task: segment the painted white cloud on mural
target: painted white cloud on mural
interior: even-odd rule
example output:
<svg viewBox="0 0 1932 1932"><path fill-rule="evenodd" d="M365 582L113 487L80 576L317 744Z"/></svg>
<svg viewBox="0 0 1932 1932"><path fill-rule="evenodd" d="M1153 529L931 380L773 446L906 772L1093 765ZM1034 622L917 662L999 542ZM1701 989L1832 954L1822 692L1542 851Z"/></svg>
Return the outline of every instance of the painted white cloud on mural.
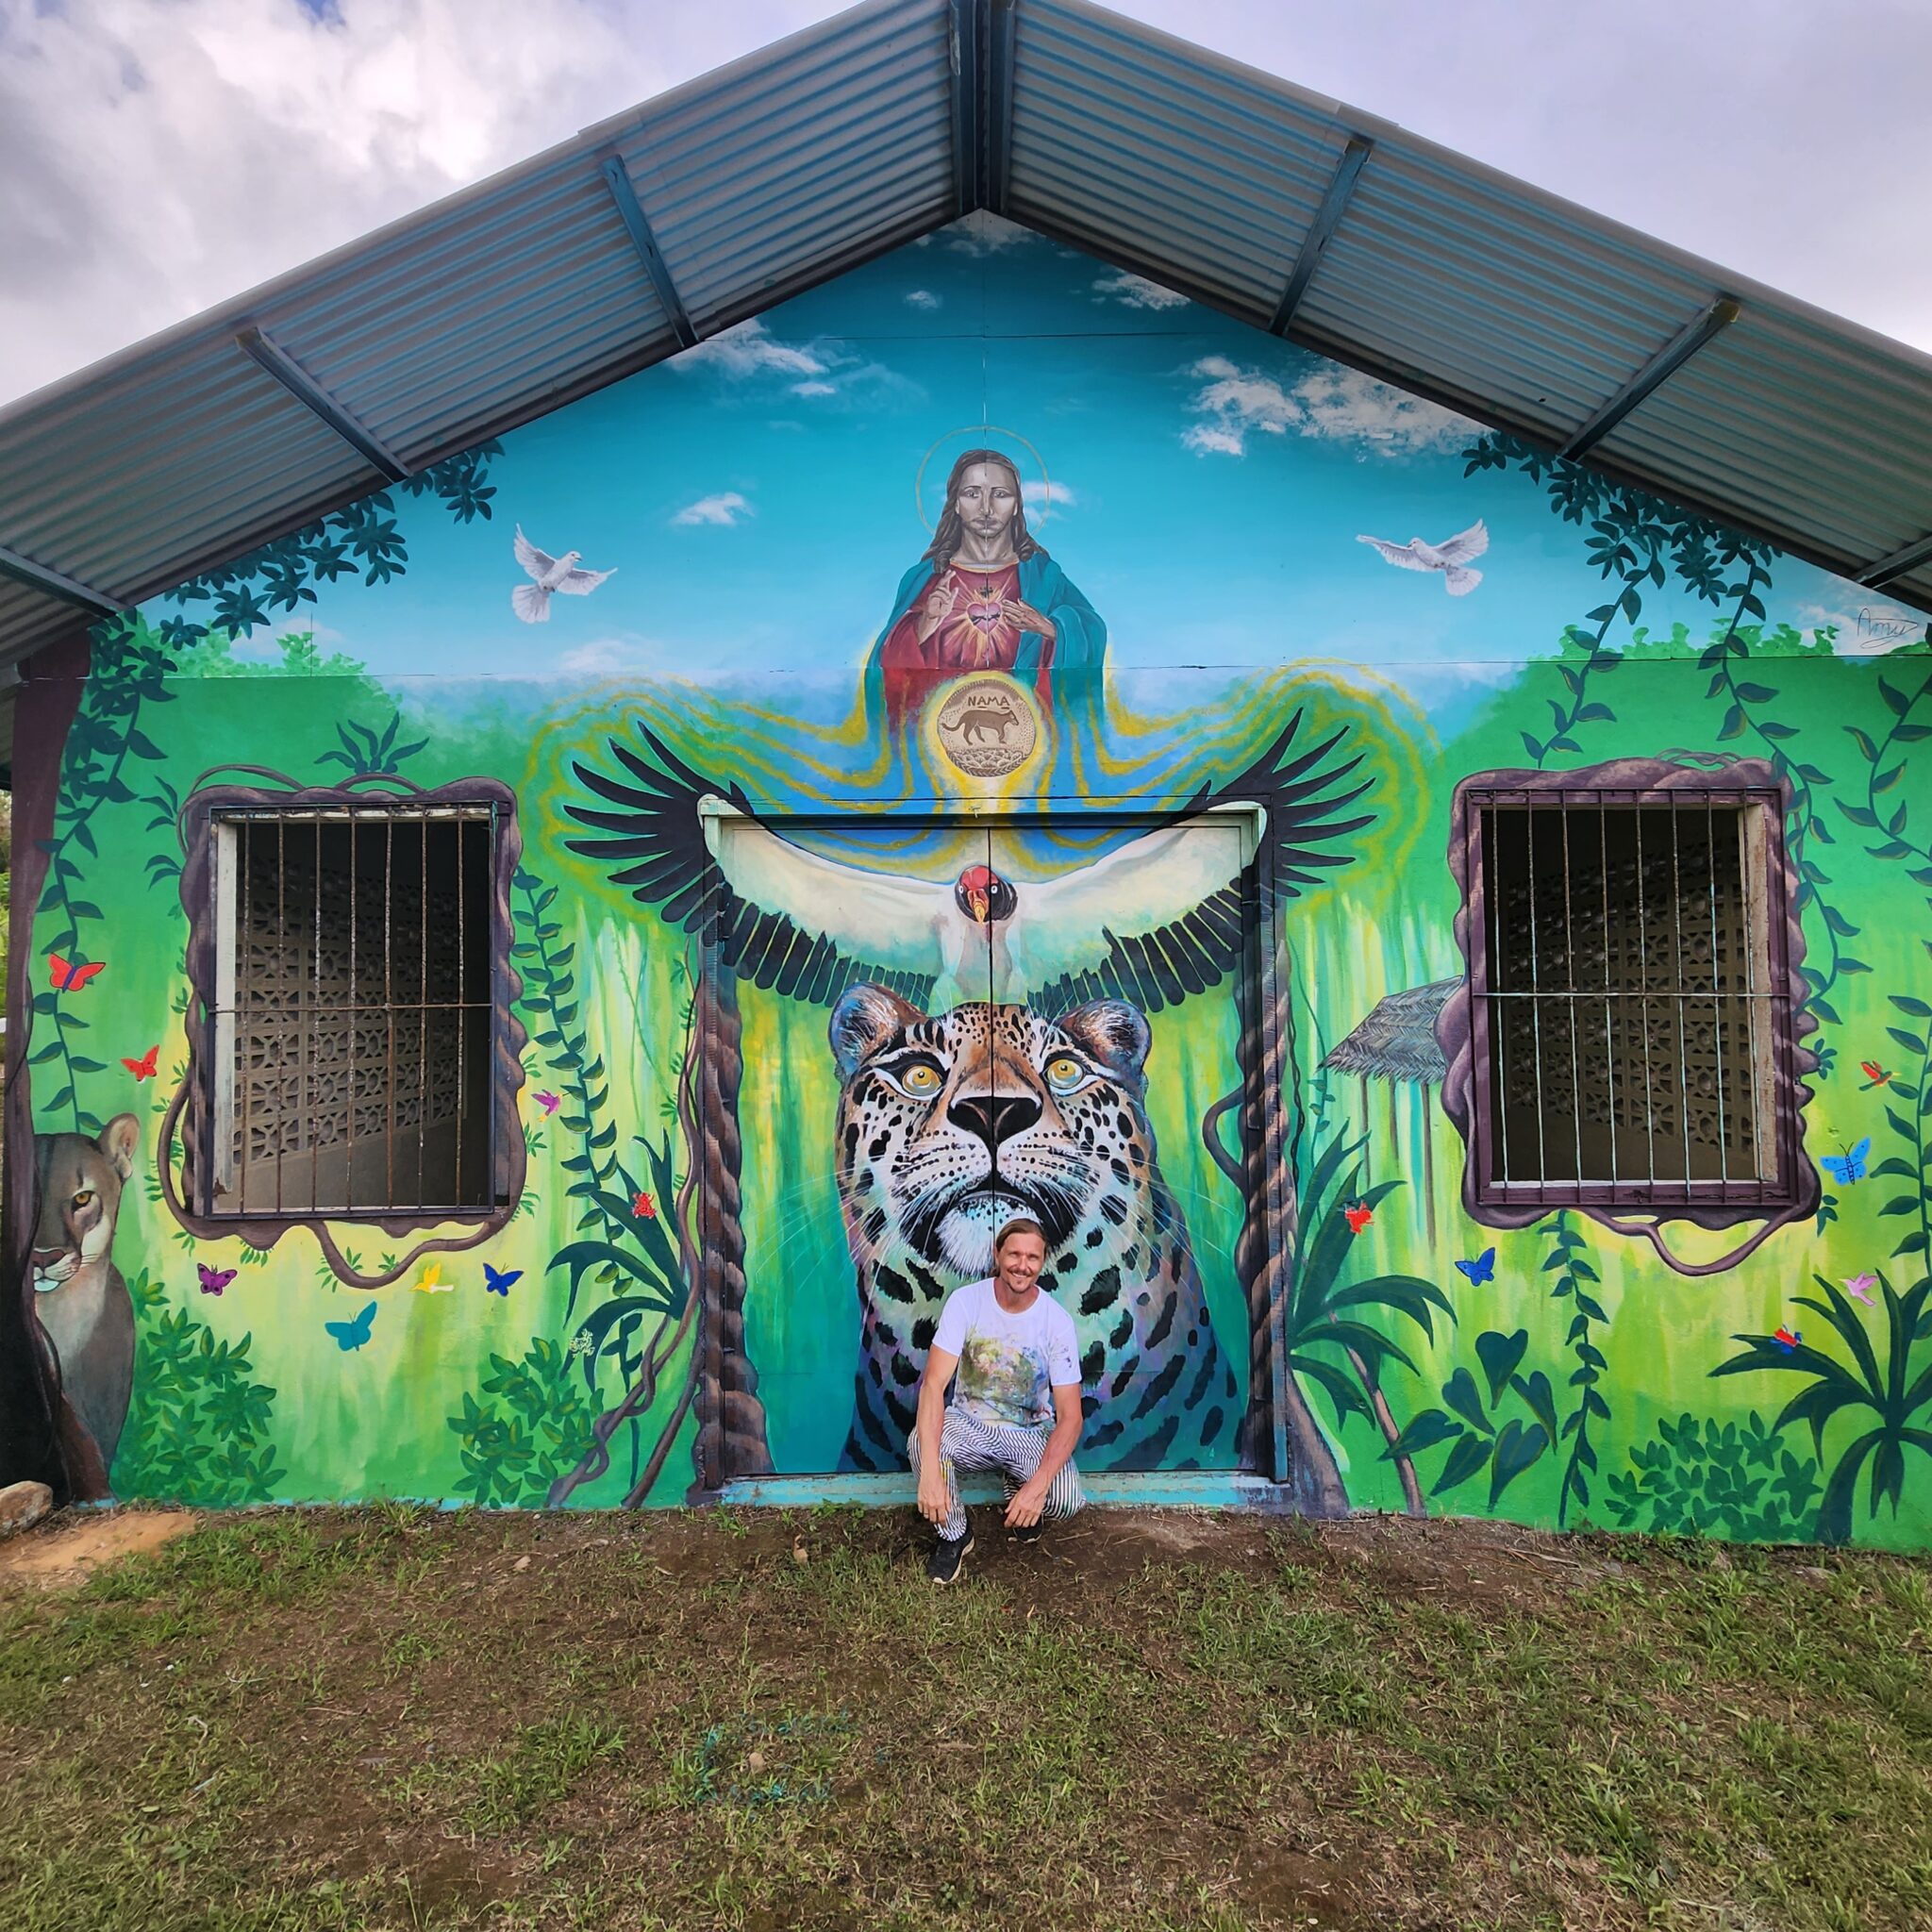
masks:
<svg viewBox="0 0 1932 1932"><path fill-rule="evenodd" d="M1296 435L1355 442L1377 454L1391 457L1455 449L1480 431L1470 420L1355 371L1328 364L1308 372L1290 388L1259 370L1243 368L1224 356L1208 356L1191 364L1187 373L1202 383L1188 406L1200 419L1181 432L1184 444L1201 455L1245 456L1250 435Z"/></svg>
<svg viewBox="0 0 1932 1932"><path fill-rule="evenodd" d="M1075 506L1079 500L1077 493L1072 487L1058 480L1036 478L1024 483L1022 492L1025 508L1036 513L1047 508Z"/></svg>
<svg viewBox="0 0 1932 1932"><path fill-rule="evenodd" d="M674 526L685 527L707 526L735 527L741 521L757 513L750 502L739 491L725 491L704 496L679 509L671 520Z"/></svg>
<svg viewBox="0 0 1932 1932"><path fill-rule="evenodd" d="M1189 297L1140 275L1124 271L1095 280L1091 285L1096 296L1103 300L1116 302L1131 309L1157 311L1167 310L1189 306Z"/></svg>
<svg viewBox="0 0 1932 1932"><path fill-rule="evenodd" d="M553 676L591 679L641 675L663 668L666 653L640 639L608 636L589 641L560 654L553 662Z"/></svg>
<svg viewBox="0 0 1932 1932"><path fill-rule="evenodd" d="M924 288L911 290L904 297L905 305L923 312L930 312L939 309L942 305L941 298L934 292Z"/></svg>
<svg viewBox="0 0 1932 1932"><path fill-rule="evenodd" d="M1880 656L1922 641L1929 630L1924 614L1876 596L1872 601L1852 605L1802 604L1797 610L1802 626L1813 630L1829 626L1835 629L1834 650L1839 656Z"/></svg>
<svg viewBox="0 0 1932 1932"><path fill-rule="evenodd" d="M676 358L671 366L683 374L710 370L731 379L741 380L768 375L812 378L824 375L827 365L821 357L803 345L786 343L772 336L761 318L752 318L707 339Z"/></svg>

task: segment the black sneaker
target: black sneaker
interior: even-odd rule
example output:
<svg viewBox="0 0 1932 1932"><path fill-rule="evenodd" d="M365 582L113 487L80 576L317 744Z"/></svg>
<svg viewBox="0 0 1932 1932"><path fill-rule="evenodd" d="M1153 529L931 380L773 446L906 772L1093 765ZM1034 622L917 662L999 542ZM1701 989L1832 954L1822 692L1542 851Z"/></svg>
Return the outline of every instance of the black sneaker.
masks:
<svg viewBox="0 0 1932 1932"><path fill-rule="evenodd" d="M962 1573L964 1559L974 1547L974 1541L970 1528L958 1539L939 1538L929 1557L926 1568L928 1577L934 1584L946 1585L956 1582Z"/></svg>
<svg viewBox="0 0 1932 1932"><path fill-rule="evenodd" d="M1043 1522L1037 1522L1031 1525L1011 1527L1008 1532L1008 1538L1010 1542L1020 1545L1031 1545L1039 1542L1043 1533Z"/></svg>

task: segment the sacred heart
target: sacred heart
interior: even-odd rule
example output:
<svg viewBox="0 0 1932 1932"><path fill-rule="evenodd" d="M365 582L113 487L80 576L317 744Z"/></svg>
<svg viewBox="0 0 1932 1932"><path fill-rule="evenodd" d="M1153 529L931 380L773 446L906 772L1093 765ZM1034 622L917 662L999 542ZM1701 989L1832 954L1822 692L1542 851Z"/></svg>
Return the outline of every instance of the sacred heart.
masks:
<svg viewBox="0 0 1932 1932"><path fill-rule="evenodd" d="M995 601L976 601L969 605L967 614L970 621L985 634L991 634L1003 618L1002 605Z"/></svg>

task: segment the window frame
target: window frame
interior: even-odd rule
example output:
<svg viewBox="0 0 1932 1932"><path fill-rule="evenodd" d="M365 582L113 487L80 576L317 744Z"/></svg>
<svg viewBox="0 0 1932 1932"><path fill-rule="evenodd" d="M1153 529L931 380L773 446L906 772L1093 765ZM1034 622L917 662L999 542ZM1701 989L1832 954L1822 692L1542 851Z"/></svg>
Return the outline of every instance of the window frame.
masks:
<svg viewBox="0 0 1932 1932"><path fill-rule="evenodd" d="M1815 1210L1822 1186L1815 1166L1804 1157L1802 1117L1817 1058L1801 1041L1819 1023L1806 1007L1805 946L1784 828L1791 796L1790 783L1768 759L1737 759L1711 768L1631 758L1567 771L1501 769L1472 774L1457 782L1452 801L1449 863L1461 897L1454 930L1463 961L1462 982L1444 1008L1438 1033L1448 1062L1442 1103L1465 1141L1463 1204L1472 1218L1487 1225L1517 1229L1567 1208L1590 1213L1638 1212L1717 1228L1773 1216L1792 1218ZM1483 815L1486 808L1543 805L1575 808L1682 808L1691 803L1759 814L1748 849L1762 852L1762 876L1748 881L1747 897L1760 898L1769 965L1771 1081L1757 1126L1772 1141L1774 1174L1760 1179L1499 1182L1491 1111L1493 1077Z"/></svg>
<svg viewBox="0 0 1932 1932"><path fill-rule="evenodd" d="M188 1040L180 1220L187 1231L206 1240L239 1238L264 1249L291 1228L337 1223L370 1227L393 1237L453 1224L491 1234L508 1223L525 1184L526 1154L518 1105L527 1035L514 1009L523 983L511 961L510 884L522 858L522 841L515 792L499 780L473 776L423 791L379 792L351 785L292 791L215 785L196 791L181 808L180 826L184 854L179 897L190 923L186 964L192 997L185 1022ZM472 1208L399 1208L392 1206L218 1209L213 1206L220 1088L224 1075L217 993L222 974L223 906L216 871L216 823L245 814L270 822L286 815L358 809L405 815L449 806L491 808L493 817L488 934L491 1089L488 1202Z"/></svg>

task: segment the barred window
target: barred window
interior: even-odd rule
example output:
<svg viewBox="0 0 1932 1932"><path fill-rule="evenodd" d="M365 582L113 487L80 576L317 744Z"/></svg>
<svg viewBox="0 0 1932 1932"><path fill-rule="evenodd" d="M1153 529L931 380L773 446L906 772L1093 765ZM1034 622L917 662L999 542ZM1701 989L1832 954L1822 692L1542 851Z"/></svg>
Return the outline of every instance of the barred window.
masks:
<svg viewBox="0 0 1932 1932"><path fill-rule="evenodd" d="M425 1219L488 1212L504 1202L502 1135L517 1133L513 1095L504 1095L499 1061L508 934L500 887L507 812L504 798L441 794L423 800L341 799L213 808L205 821L211 946L203 995L210 1024L203 1093L202 1214L250 1221L320 1215Z"/></svg>
<svg viewBox="0 0 1932 1932"><path fill-rule="evenodd" d="M1799 1186L1791 1072L1793 1006L1778 792L1703 782L1708 774L1674 770L1657 789L1588 787L1573 773L1522 788L1470 782L1458 790L1466 886L1474 1091L1467 1100L1477 1205L1777 1208L1790 1204Z"/></svg>

